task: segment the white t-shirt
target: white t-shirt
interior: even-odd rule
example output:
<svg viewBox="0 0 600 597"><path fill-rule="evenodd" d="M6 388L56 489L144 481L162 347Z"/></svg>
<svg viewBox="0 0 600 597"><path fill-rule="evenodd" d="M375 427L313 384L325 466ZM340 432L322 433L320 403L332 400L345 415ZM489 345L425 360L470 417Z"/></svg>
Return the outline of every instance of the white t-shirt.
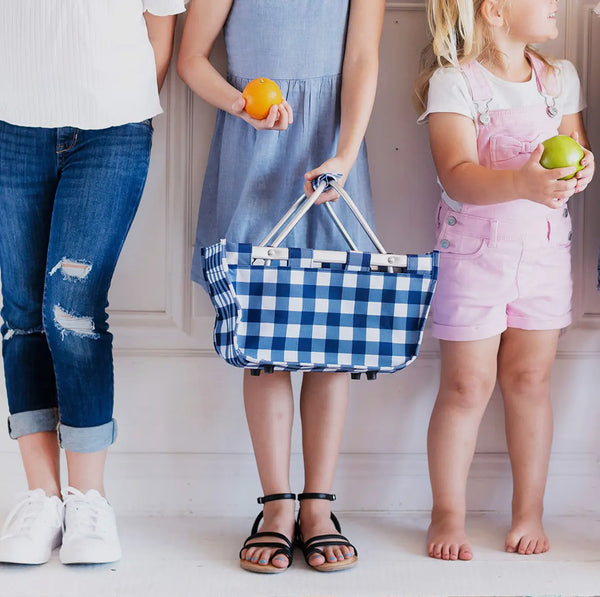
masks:
<svg viewBox="0 0 600 597"><path fill-rule="evenodd" d="M476 120L477 111L466 81L460 70L452 67L437 69L430 80L427 109L419 118L417 122L425 122L430 113L442 112L457 113ZM536 78L534 72L528 82L510 82L497 77L487 70L482 69L493 94L493 98L489 105L489 111L534 105L538 103L545 107L545 101L538 91ZM556 62L559 86L556 104L560 115L574 114L580 112L585 106L578 75L574 65L565 59Z"/></svg>
<svg viewBox="0 0 600 597"><path fill-rule="evenodd" d="M427 109L418 119L419 123L426 122L429 114L442 112L460 114L473 119L477 127L477 109L465 78L461 71L452 67L437 69L430 80ZM539 105L545 108L547 103L538 90L536 77L533 71L530 80L525 82L510 82L497 77L484 68L484 75L494 96L488 105L490 111ZM586 108L577 71L572 63L566 60L561 60L554 63L558 68L556 80L558 89L552 90L558 110L557 129L563 115L575 114ZM454 211L461 211L461 204L450 197L446 192L438 178L442 198Z"/></svg>
<svg viewBox="0 0 600 597"><path fill-rule="evenodd" d="M145 10L157 16L178 14L185 10L185 0L1 0L0 6L0 120L21 126L48 127L70 126L85 129L98 129L145 120L162 112L158 95L154 53L148 37L144 16Z"/></svg>

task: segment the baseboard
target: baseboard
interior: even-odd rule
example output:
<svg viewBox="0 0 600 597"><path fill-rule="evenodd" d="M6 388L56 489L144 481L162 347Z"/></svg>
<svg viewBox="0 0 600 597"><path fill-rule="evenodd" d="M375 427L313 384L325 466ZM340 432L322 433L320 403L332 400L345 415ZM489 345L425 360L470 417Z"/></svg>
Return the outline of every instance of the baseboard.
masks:
<svg viewBox="0 0 600 597"><path fill-rule="evenodd" d="M259 510L255 498L261 494L253 456L248 454L139 454L114 452L109 456L106 479L106 487L111 500L122 515L183 515L225 516L232 513L251 516ZM418 512L429 510L431 502L426 456L422 454L341 454L334 489L338 497L335 507L338 511ZM600 514L600 464L593 454L554 454L551 463L545 505L546 513L556 515ZM476 454L469 479L468 506L470 511L510 511L511 489L510 466L505 454ZM0 496L0 510L7 511L15 494L26 485L17 452L1 452L0 459L3 481ZM300 454L294 454L292 460L292 491L302 491L302 463Z"/></svg>

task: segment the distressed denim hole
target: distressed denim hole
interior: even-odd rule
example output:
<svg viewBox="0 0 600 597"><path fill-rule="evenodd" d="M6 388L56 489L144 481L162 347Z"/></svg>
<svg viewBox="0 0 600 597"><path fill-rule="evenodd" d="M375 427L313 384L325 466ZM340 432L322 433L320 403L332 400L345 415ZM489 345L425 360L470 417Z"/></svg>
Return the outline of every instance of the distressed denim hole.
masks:
<svg viewBox="0 0 600 597"><path fill-rule="evenodd" d="M77 336L95 339L99 338L99 334L94 331L94 325L92 317L80 316L67 312L61 306L55 305L53 310L56 327L61 331L62 337L64 340L65 333L70 332Z"/></svg>
<svg viewBox="0 0 600 597"><path fill-rule="evenodd" d="M83 261L79 261L73 260L63 257L52 269L48 275L53 276L59 269L65 279L71 278L82 279L86 278L92 268L92 265Z"/></svg>
<svg viewBox="0 0 600 597"><path fill-rule="evenodd" d="M31 329L25 330L13 328L6 326L6 330L4 333L3 338L6 342L16 336L23 336L35 334L44 333L43 327L39 326Z"/></svg>

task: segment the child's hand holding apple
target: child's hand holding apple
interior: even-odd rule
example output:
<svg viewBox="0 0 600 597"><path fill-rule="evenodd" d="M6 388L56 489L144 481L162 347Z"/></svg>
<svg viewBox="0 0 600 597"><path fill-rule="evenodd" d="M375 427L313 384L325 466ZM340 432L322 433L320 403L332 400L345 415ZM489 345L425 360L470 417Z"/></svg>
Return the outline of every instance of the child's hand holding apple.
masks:
<svg viewBox="0 0 600 597"><path fill-rule="evenodd" d="M579 144L579 137L577 132L573 132L571 136L563 135L557 135L548 139L543 142L544 150L540 159L540 163L544 168L551 169L567 167L575 167L576 169L574 173L561 179L568 180L574 177L577 182L574 192L581 192L587 187L593 176L595 167L593 154L588 150Z"/></svg>

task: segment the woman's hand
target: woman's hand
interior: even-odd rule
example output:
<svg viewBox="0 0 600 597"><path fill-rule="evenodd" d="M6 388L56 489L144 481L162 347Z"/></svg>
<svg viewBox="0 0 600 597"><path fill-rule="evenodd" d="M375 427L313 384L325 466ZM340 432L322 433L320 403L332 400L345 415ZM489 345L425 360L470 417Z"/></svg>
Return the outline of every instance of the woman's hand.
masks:
<svg viewBox="0 0 600 597"><path fill-rule="evenodd" d="M514 170L514 183L517 197L521 197L554 208L561 207L576 191L578 179L574 177L568 180L561 180L561 178L575 174L575 166L561 168L549 169L544 168L539 162L545 147L540 143L531 155L528 161L518 170Z"/></svg>
<svg viewBox="0 0 600 597"><path fill-rule="evenodd" d="M308 198L314 191L312 181L322 174L326 173L343 174L337 181L339 185L344 186L349 172L353 164L337 156L327 160L318 167L306 173L305 178L304 192ZM332 189L321 194L315 203L320 204L329 201L337 201L339 195L336 191Z"/></svg>
<svg viewBox="0 0 600 597"><path fill-rule="evenodd" d="M267 116L264 120L258 120L251 117L245 110L245 99L241 95L234 103L231 108L231 113L245 121L257 130L272 130L285 131L293 122L293 111L291 107L285 99L278 105L272 105Z"/></svg>
<svg viewBox="0 0 600 597"><path fill-rule="evenodd" d="M584 191L592 179L595 171L595 162L593 153L583 146L581 146L585 156L582 158L580 164L585 167L575 174L575 178L577 181L577 185L574 192L577 193ZM576 131L571 134L572 138L579 143L579 135Z"/></svg>

